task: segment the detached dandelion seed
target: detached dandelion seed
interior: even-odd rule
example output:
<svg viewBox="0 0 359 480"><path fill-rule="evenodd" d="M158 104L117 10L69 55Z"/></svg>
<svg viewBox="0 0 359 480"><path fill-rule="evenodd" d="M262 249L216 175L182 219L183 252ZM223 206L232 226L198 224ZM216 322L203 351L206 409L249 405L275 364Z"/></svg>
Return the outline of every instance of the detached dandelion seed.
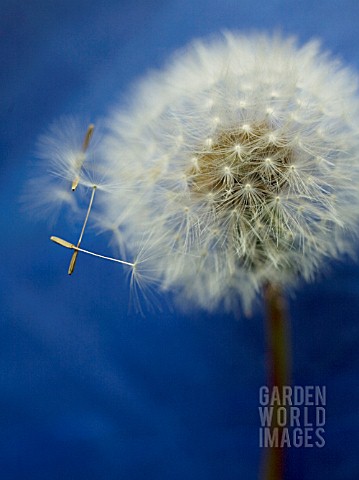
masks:
<svg viewBox="0 0 359 480"><path fill-rule="evenodd" d="M134 267L133 263L99 254L80 248L80 247L93 205L95 195L97 188L97 184L93 184L90 198L85 217L77 244L75 245L67 241L56 236L51 236L50 239L54 242L64 247L74 250L73 254L71 258L68 270L68 274L71 275L74 271L79 251L102 259L109 260L129 266ZM74 192L77 188L80 182L80 175L85 159L85 154L87 150L94 131L94 125L90 124L88 128L83 142L81 154L76 159L76 177L72 182L71 190Z"/></svg>
<svg viewBox="0 0 359 480"><path fill-rule="evenodd" d="M85 154L88 147L94 131L94 125L90 124L86 133L83 143L81 152L77 158L77 165L78 174L80 173L82 167L85 160ZM75 179L73 180L72 185L72 191L75 191L78 186L80 179L79 175L77 175Z"/></svg>
<svg viewBox="0 0 359 480"><path fill-rule="evenodd" d="M78 248L74 252L70 261L69 269L68 270L68 274L70 275L73 273L77 259L78 253L80 251L79 249L84 233L89 217L92 207L96 190L96 186L94 185L92 189L90 200L86 214L79 238L79 239L76 246ZM74 190L73 187L72 190Z"/></svg>
<svg viewBox="0 0 359 480"><path fill-rule="evenodd" d="M66 248L75 250L76 251L85 253L99 258L116 262L126 265L134 267L135 264L133 263L110 257L109 257L99 254L80 248L76 245L73 244L65 240L55 236L51 236L50 238L53 242L58 244Z"/></svg>

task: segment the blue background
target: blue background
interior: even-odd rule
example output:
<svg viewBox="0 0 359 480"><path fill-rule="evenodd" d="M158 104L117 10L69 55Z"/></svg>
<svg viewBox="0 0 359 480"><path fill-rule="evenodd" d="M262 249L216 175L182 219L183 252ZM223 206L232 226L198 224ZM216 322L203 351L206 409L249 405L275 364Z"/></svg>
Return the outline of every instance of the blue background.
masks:
<svg viewBox="0 0 359 480"><path fill-rule="evenodd" d="M169 479L208 480L257 479L261 453L258 447L258 390L266 381L264 322L260 311L254 318L237 320L229 315L209 315L199 311L187 316L165 305L162 312L148 313L143 318L128 310L129 290L121 267L82 256L71 279L66 273L70 253L48 241L50 233L73 239L74 227L60 220L51 231L45 221L36 224L22 211L18 201L26 179L31 176L36 139L52 121L64 114L78 114L94 119L104 114L135 80L149 69L160 66L170 53L193 38L224 29L281 31L299 36L301 43L318 36L325 46L359 71L359 3L355 0L331 1L185 0L135 1L1 0L0 31L0 130L1 140L0 199L1 245L0 296L1 308L0 335L0 470L2 479ZM326 447L319 449L292 449L288 452L286 479L310 480L319 478L349 480L359 478L359 322L359 268L349 261L333 267L327 278L302 288L290 303L292 322L294 383L298 385L327 385ZM106 238L86 236L86 247L107 252Z"/></svg>

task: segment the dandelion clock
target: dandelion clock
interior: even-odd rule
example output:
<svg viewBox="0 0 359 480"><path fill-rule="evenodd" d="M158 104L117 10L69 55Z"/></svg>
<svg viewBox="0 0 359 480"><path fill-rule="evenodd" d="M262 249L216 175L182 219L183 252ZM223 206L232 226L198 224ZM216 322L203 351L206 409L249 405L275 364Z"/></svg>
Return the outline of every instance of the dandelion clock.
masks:
<svg viewBox="0 0 359 480"><path fill-rule="evenodd" d="M111 232L121 262L129 269L133 286L146 287L148 281L157 290L171 291L179 304L189 309L197 307L211 311L223 310L248 315L258 300L264 298L268 309L270 348L272 355L271 380L276 386L289 383L288 345L282 292L290 290L301 281L311 281L332 260L354 252L359 218L359 107L356 76L312 42L299 48L294 40L275 36L226 34L206 41L196 41L175 56L162 70L150 73L128 93L128 102L109 113L101 135L97 135L97 127L83 125L81 134L73 127L59 123L41 141L42 175L52 174L49 196L38 202L41 209L49 200L64 201L65 207L85 219L77 242L52 236L53 241L74 250L68 273L73 273L79 252L85 251L80 244L89 218L98 230ZM283 460L275 448L266 461L264 478L280 478ZM77 198L88 194L89 206L83 212Z"/></svg>

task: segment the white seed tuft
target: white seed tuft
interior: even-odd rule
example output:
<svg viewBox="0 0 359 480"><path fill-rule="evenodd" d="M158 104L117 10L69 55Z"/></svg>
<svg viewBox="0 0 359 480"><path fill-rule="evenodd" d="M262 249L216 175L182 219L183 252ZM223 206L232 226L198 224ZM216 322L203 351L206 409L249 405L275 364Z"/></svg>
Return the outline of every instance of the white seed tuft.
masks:
<svg viewBox="0 0 359 480"><path fill-rule="evenodd" d="M111 113L96 164L110 185L98 205L102 225L113 225L114 219L121 216L120 249L125 245L136 259L138 249L145 260L137 260L132 279L141 278L141 266L161 288L174 290L187 304L192 302L208 310L219 308L235 309L239 297L248 309L264 282L275 282L289 287L300 279L311 280L327 260L355 249L353 234L359 230L359 106L355 76L326 54L321 53L315 41L299 48L292 39L262 35L244 36L228 33L211 42L197 41L161 71L150 75L139 84L130 107ZM53 150L56 174L70 180L78 169L79 148L61 148L55 142ZM86 182L82 171L80 181Z"/></svg>

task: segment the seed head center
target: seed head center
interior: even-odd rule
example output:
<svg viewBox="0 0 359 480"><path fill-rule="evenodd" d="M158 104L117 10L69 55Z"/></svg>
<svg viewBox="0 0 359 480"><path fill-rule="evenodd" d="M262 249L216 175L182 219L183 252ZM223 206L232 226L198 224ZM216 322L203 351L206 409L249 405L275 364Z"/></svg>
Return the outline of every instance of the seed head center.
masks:
<svg viewBox="0 0 359 480"><path fill-rule="evenodd" d="M286 177L286 173L293 163L293 154L289 148L268 143L268 138L278 137L266 124L250 125L246 125L236 129L221 132L218 136L211 139L211 145L206 141L204 146L195 153L196 165L192 165L187 172L187 176L191 193L197 198L206 198L210 192L215 196L217 209L222 215L236 208L243 213L250 209L255 211L249 212L251 219L258 211L263 209L263 204L267 204L274 200L278 194L286 190L288 181ZM240 193L244 192L256 192L257 205L248 201L248 198ZM281 145L286 142L277 142ZM230 180L230 189L228 184Z"/></svg>

